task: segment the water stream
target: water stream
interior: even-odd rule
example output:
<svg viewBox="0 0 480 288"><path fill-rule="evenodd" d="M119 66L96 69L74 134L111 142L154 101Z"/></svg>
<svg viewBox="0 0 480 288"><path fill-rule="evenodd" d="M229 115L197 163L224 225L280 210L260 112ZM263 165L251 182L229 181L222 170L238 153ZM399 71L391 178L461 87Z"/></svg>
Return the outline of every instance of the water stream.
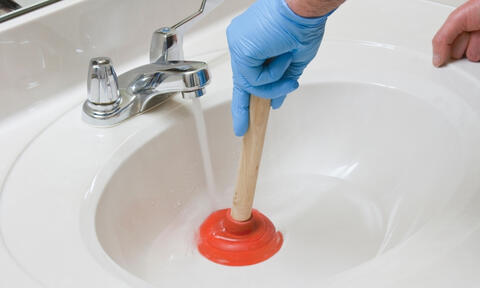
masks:
<svg viewBox="0 0 480 288"><path fill-rule="evenodd" d="M209 147L206 126L202 108L200 101L197 97L192 100L192 110L195 122L201 153L206 183L207 192L214 208L218 208L218 196L216 193L215 181Z"/></svg>

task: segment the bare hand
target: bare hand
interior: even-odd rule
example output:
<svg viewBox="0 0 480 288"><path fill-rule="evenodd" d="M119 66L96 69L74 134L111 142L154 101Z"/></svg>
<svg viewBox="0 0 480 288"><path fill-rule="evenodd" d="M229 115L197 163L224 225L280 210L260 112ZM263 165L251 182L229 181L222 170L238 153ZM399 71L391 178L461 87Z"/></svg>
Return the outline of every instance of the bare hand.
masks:
<svg viewBox="0 0 480 288"><path fill-rule="evenodd" d="M455 59L459 59L466 56L470 61L476 62L480 61L480 0L469 0L450 14L446 21L436 34L432 41L433 47L433 63L437 68L447 63L451 58Z"/></svg>

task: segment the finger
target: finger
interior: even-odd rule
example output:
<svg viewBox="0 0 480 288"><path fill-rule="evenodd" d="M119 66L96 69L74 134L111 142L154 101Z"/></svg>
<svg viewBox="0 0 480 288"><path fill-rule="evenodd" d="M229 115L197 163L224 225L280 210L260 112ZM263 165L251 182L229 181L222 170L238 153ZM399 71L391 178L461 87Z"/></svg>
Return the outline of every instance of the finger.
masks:
<svg viewBox="0 0 480 288"><path fill-rule="evenodd" d="M475 31L477 32L472 32L470 35L470 40L467 48L466 53L467 58L471 61L476 62L480 61L480 31Z"/></svg>
<svg viewBox="0 0 480 288"><path fill-rule="evenodd" d="M276 98L273 98L271 101L271 106L273 109L277 109L281 107L286 97L286 95L282 96Z"/></svg>
<svg viewBox="0 0 480 288"><path fill-rule="evenodd" d="M464 56L467 49L470 37L470 33L466 32L462 32L456 39L453 43L452 45L451 52L451 58L457 59L461 59Z"/></svg>
<svg viewBox="0 0 480 288"><path fill-rule="evenodd" d="M446 21L440 29L436 34L432 41L433 47L433 64L437 67L439 67L446 63L450 59L451 53L451 47L457 37L464 31L465 23L465 17L461 17L462 13L456 10L448 17Z"/></svg>
<svg viewBox="0 0 480 288"><path fill-rule="evenodd" d="M251 87L248 88L248 92L262 98L267 98L271 99L279 97L282 95L286 95L293 91L297 89L299 85L297 81L293 79L287 79L283 78L275 82L259 86Z"/></svg>
<svg viewBox="0 0 480 288"><path fill-rule="evenodd" d="M243 63L239 61L236 63L239 72L247 81L250 85L255 86L263 85L277 81L282 78L282 77L289 66L292 60L292 53L286 53L273 58L269 61L265 62L262 61L260 64L251 62L252 63Z"/></svg>
<svg viewBox="0 0 480 288"><path fill-rule="evenodd" d="M237 87L234 87L233 92L233 96L231 105L231 109L233 124L233 129L236 136L243 136L248 129L249 115L249 108L250 94L247 92L242 90Z"/></svg>

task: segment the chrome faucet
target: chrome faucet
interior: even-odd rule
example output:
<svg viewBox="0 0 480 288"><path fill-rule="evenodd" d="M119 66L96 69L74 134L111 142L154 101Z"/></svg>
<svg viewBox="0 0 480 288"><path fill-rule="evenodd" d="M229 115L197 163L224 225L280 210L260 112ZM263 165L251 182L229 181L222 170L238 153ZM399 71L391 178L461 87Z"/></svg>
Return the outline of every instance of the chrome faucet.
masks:
<svg viewBox="0 0 480 288"><path fill-rule="evenodd" d="M182 93L183 98L191 98L200 97L205 94L205 86L209 83L210 78L207 64L203 62L183 60L182 39L177 33L177 28L202 13L207 0L203 0L200 10L171 27L160 28L153 33L150 50L150 63L133 69L122 74L117 77L111 61L108 57L98 57L90 60L87 83L88 98L83 105L83 118L87 123L97 126L111 126L136 115L144 112L163 103L178 92Z"/></svg>

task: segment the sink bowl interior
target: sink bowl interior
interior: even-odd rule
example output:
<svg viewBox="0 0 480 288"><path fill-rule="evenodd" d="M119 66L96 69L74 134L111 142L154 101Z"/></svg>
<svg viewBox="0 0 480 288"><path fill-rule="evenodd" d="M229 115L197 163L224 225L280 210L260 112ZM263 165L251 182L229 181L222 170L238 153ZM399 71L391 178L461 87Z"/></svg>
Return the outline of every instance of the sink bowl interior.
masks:
<svg viewBox="0 0 480 288"><path fill-rule="evenodd" d="M229 102L205 110L209 144L215 181L215 191L207 191L202 162L201 151L192 115L186 117L136 151L120 165L106 185L96 210L95 229L102 248L121 267L151 284L161 285L173 280L181 286L195 283L212 286L225 284L248 285L254 279L257 286L269 287L277 283L303 284L321 281L382 255L412 237L430 220L443 211L454 193L467 192L463 185L469 180L466 171L472 168L467 156L472 154L465 132L450 117L427 101L398 89L378 85L342 82L303 86L286 100L284 107L271 113L257 189L255 207L268 215L285 237L285 242L280 252L269 260L254 267L231 268L211 263L201 257L196 250L195 235L197 227L213 209L228 207L231 200L240 150L240 140L231 133Z"/></svg>

